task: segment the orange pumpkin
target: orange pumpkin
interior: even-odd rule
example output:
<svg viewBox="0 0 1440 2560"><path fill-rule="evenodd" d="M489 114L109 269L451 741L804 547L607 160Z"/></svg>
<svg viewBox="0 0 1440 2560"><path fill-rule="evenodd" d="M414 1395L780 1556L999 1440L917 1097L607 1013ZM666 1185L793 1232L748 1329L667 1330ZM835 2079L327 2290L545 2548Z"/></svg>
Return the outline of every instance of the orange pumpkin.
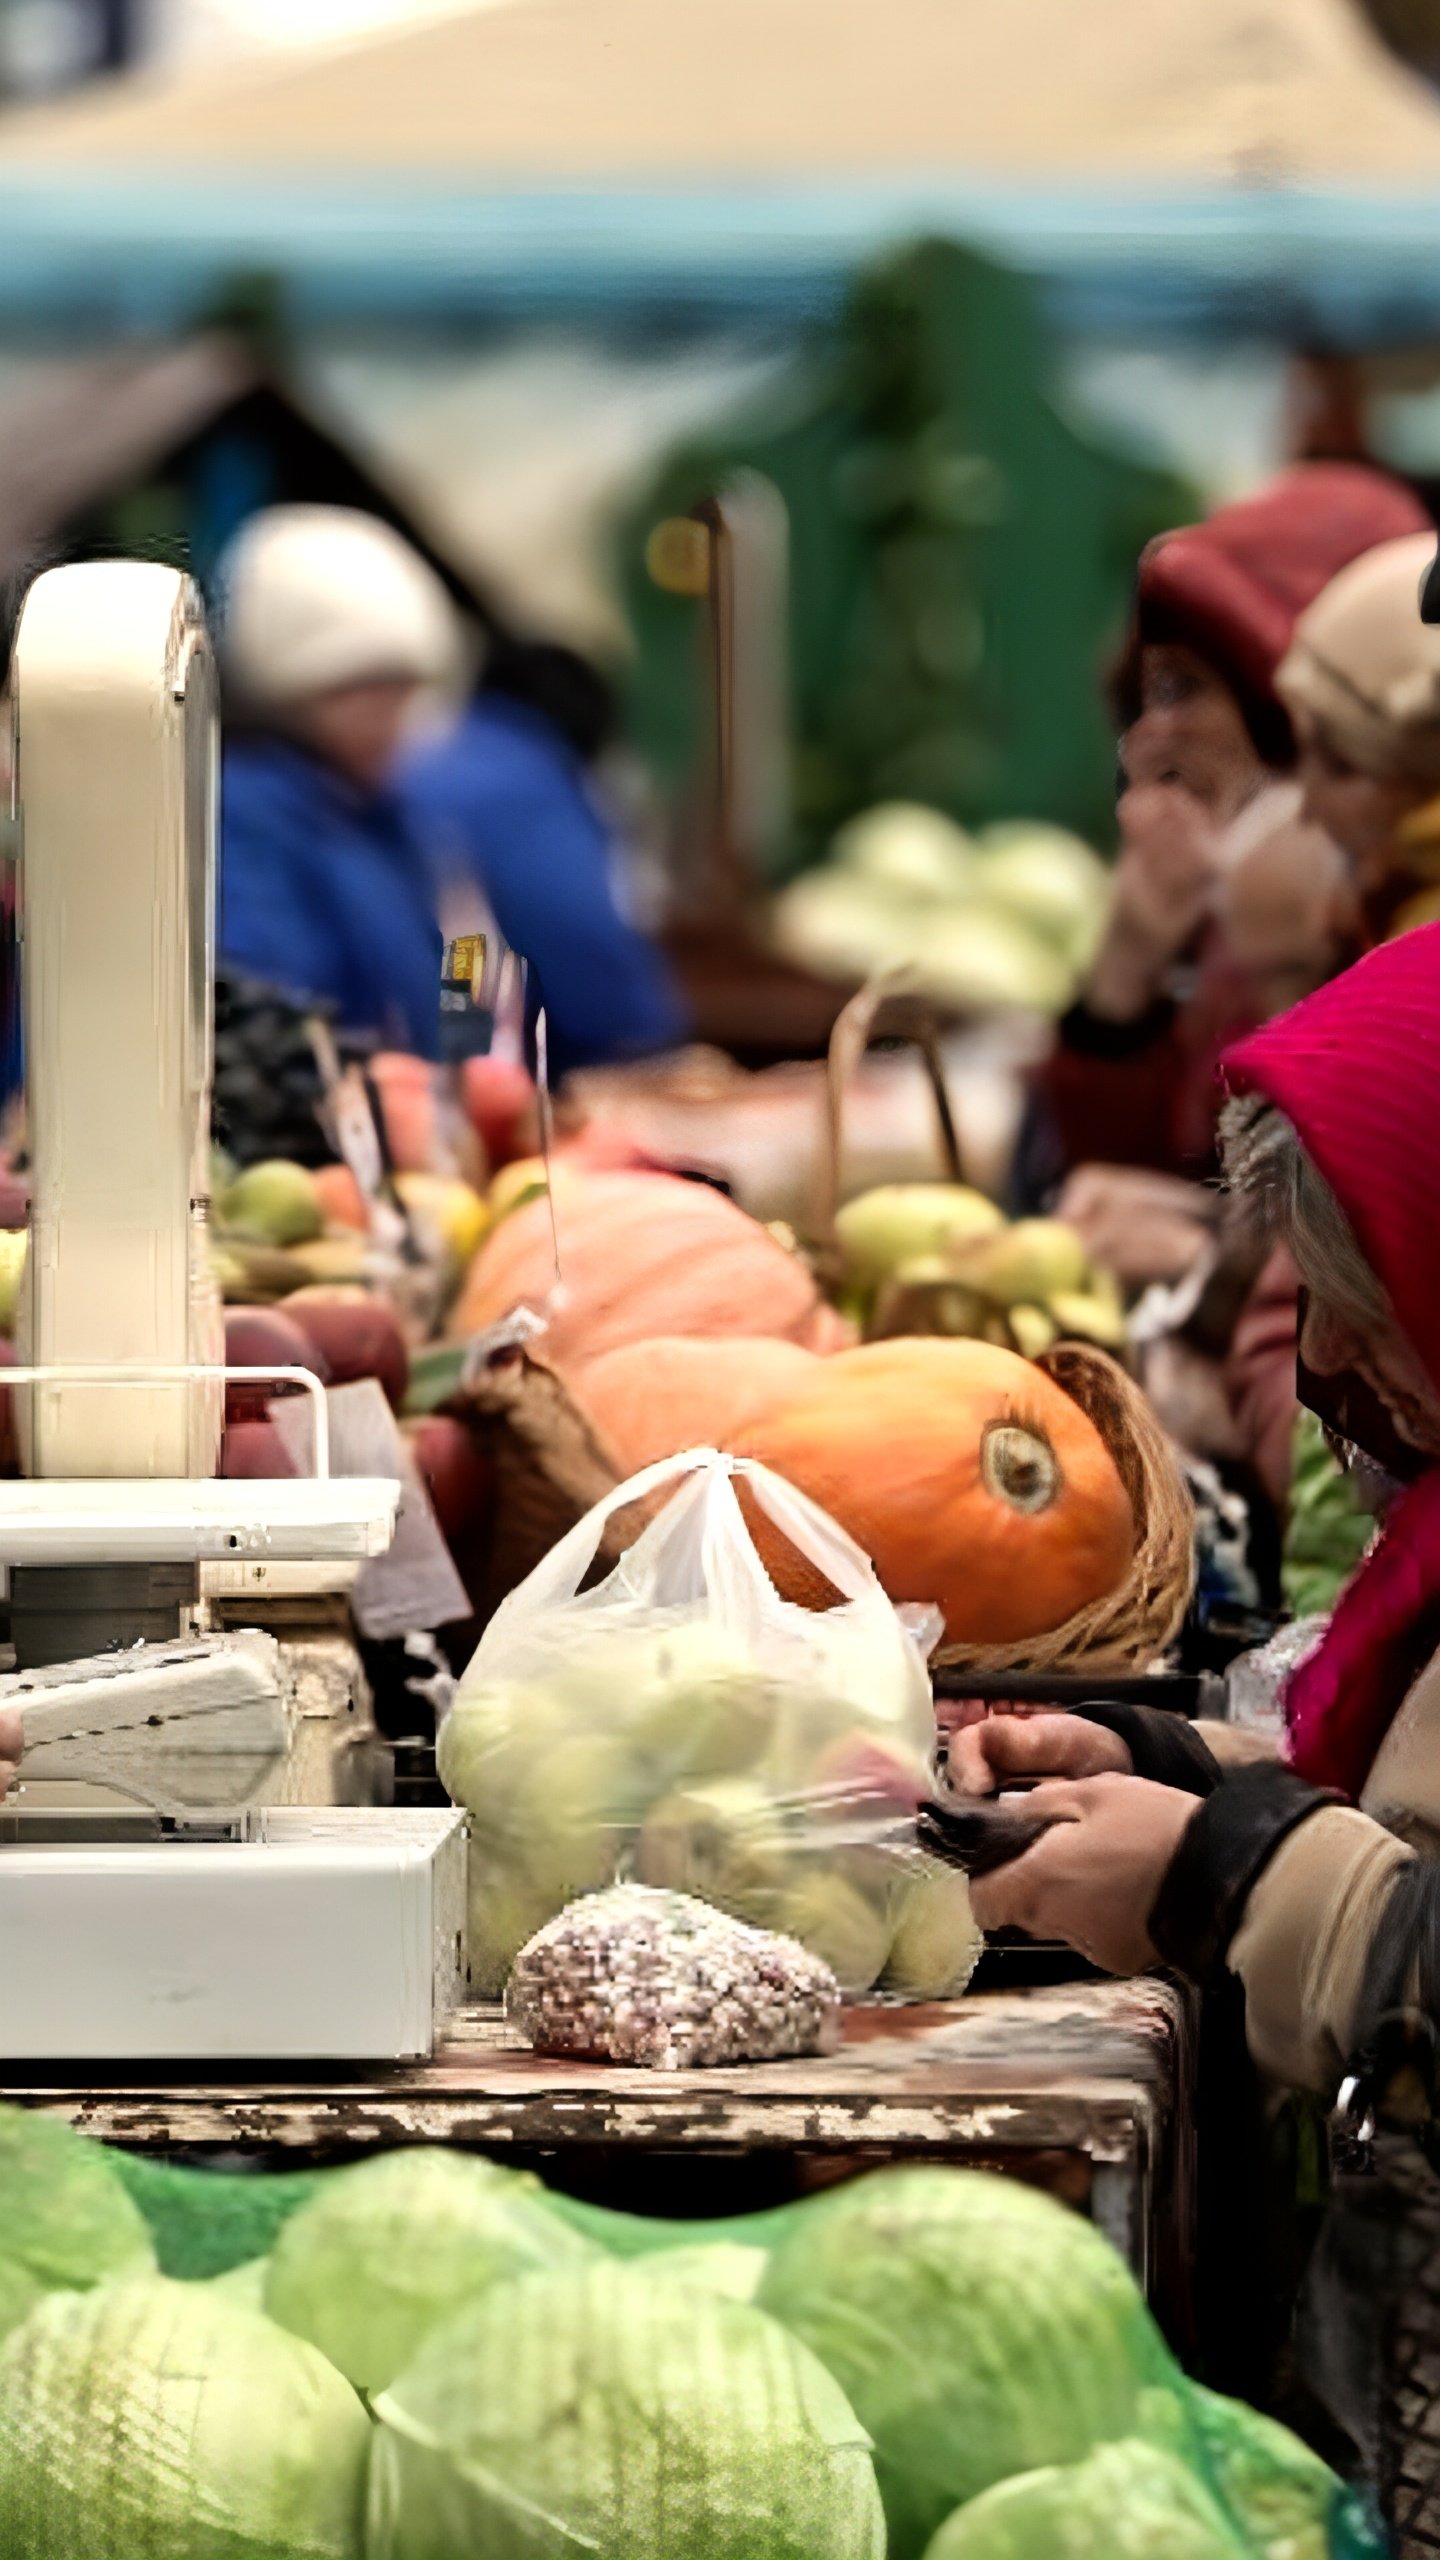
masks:
<svg viewBox="0 0 1440 2560"><path fill-rule="evenodd" d="M1090 1418L1048 1375L1009 1352L971 1340L898 1339L840 1353L823 1363L805 1390L743 1433L742 1450L789 1480L834 1517L866 1551L893 1601L934 1604L943 1611L948 1643L1006 1643L1051 1631L1119 1585L1131 1561L1136 1535L1131 1504L1110 1452ZM747 1514L767 1567L784 1595L812 1606L828 1605L833 1595L747 1501Z"/></svg>
<svg viewBox="0 0 1440 2560"><path fill-rule="evenodd" d="M571 1384L589 1419L625 1477L666 1458L696 1447L732 1448L740 1434L777 1405L806 1390L817 1364L816 1355L797 1343L775 1338L700 1339L672 1337L621 1346L571 1373Z"/></svg>
<svg viewBox="0 0 1440 2560"><path fill-rule="evenodd" d="M526 1307L550 1314L543 1358L565 1374L620 1346L661 1337L768 1336L826 1349L849 1336L820 1298L809 1269L727 1197L708 1185L650 1171L588 1172L560 1165L551 1176L565 1287L553 1308L547 1308L555 1281L550 1204L545 1197L533 1199L504 1219L480 1248L450 1320L451 1336L462 1339L486 1330Z"/></svg>

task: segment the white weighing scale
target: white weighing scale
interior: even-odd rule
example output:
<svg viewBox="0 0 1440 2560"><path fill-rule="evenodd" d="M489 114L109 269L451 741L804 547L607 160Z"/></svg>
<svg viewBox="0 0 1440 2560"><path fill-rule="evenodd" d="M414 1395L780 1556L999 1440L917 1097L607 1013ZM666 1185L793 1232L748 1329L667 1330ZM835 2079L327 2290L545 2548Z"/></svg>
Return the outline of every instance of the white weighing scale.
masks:
<svg viewBox="0 0 1440 2560"><path fill-rule="evenodd" d="M26 1741L20 1782L0 1814L0 2071L7 2062L375 2062L428 2056L461 1985L465 1847L457 1816L386 1808L312 1811L270 1805L292 1737L280 1649L266 1635L204 1633L203 1590L247 1570L326 1586L390 1545L401 1491L390 1479L330 1478L324 1392L308 1373L226 1371L222 1309L207 1250L218 727L215 669L194 587L163 566L109 561L47 572L28 593L11 664L32 1222L11 1382L25 1478L0 1483L0 1541L17 1669L0 1677L0 1705L19 1707ZM314 1473L306 1479L222 1481L217 1476L226 1376L306 1387L314 1403Z"/></svg>

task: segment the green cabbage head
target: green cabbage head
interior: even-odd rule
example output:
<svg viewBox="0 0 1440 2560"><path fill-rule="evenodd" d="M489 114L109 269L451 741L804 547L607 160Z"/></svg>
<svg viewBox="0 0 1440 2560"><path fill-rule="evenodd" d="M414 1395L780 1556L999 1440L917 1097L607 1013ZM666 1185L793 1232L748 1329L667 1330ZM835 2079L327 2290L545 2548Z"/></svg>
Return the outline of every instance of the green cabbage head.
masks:
<svg viewBox="0 0 1440 2560"><path fill-rule="evenodd" d="M40 2289L82 2289L113 2278L153 2270L154 2253L147 2225L119 2179L106 2149L67 2126L22 2109L0 2107L0 2255L26 2272Z"/></svg>
<svg viewBox="0 0 1440 2560"><path fill-rule="evenodd" d="M457 2151L434 2147L395 2152L334 2173L283 2227L270 2254L263 2307L281 2326L311 2341L358 2388L371 2393L388 2385L411 2360L429 2333L495 2285L519 2276L589 2261L599 2251L550 2212L539 2180Z"/></svg>
<svg viewBox="0 0 1440 2560"><path fill-rule="evenodd" d="M416 2362L374 2405L380 2430L372 2462L367 2560L579 2560L837 2560L886 2560L883 2515L866 2435L833 2380L794 2338L750 2306L655 2280L645 2269L602 2263L570 2274L531 2277L494 2291L428 2340Z"/></svg>
<svg viewBox="0 0 1440 2560"><path fill-rule="evenodd" d="M925 2560L1251 2560L1246 2548L1209 2494L1174 2456L1136 2440L1104 2446L1077 2465L1040 2469L994 2485L952 2517L930 2543Z"/></svg>
<svg viewBox="0 0 1440 2560"><path fill-rule="evenodd" d="M832 2372L871 2437L889 2525L891 2560L916 2560L953 2510L1000 2480L1047 2465L1073 2463L1104 2442L1144 2432L1140 2406L1146 2390L1175 2381L1175 2369L1127 2267L1093 2225L1045 2196L999 2176L939 2167L881 2171L806 2206L774 2248L757 2299L791 2329Z"/></svg>
<svg viewBox="0 0 1440 2560"><path fill-rule="evenodd" d="M362 2560L366 2469L372 2429L358 2396L316 2350L206 2286L147 2276L76 2294L50 2293L0 2350L0 2550L11 2560Z"/></svg>

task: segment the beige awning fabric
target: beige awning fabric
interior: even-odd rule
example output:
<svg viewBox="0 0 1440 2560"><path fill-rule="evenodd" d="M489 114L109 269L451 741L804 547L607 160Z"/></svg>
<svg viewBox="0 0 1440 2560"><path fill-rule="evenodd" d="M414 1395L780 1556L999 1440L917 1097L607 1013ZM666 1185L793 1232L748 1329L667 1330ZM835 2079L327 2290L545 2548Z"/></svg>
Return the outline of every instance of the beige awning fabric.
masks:
<svg viewBox="0 0 1440 2560"><path fill-rule="evenodd" d="M0 120L0 172L237 174L265 170L296 179L368 172L478 188L597 181L718 187L735 182L977 178L1037 184L1426 188L1440 182L1440 103L1382 50L1349 0L503 0L488 7L340 49L158 82L132 79L59 106L21 110Z"/></svg>

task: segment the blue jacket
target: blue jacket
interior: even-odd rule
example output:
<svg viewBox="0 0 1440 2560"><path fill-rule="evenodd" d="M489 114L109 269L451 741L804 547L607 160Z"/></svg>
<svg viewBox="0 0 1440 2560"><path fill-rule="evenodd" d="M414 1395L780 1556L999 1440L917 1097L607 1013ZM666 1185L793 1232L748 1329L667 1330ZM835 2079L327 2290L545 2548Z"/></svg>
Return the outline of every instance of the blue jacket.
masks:
<svg viewBox="0 0 1440 2560"><path fill-rule="evenodd" d="M686 1006L658 952L620 913L610 877L611 848L604 823L588 796L582 772L550 724L522 706L491 696L477 699L454 734L413 751L396 784L399 795L438 872L467 879L480 890L506 943L526 959L545 1012L552 1075L660 1051L683 1043L690 1030Z"/></svg>
<svg viewBox="0 0 1440 2560"><path fill-rule="evenodd" d="M422 844L397 794L362 792L295 744L258 735L227 744L222 767L218 948L221 962L301 999L325 999L335 1006L341 1030L433 1059L439 1051L441 944L434 879Z"/></svg>

